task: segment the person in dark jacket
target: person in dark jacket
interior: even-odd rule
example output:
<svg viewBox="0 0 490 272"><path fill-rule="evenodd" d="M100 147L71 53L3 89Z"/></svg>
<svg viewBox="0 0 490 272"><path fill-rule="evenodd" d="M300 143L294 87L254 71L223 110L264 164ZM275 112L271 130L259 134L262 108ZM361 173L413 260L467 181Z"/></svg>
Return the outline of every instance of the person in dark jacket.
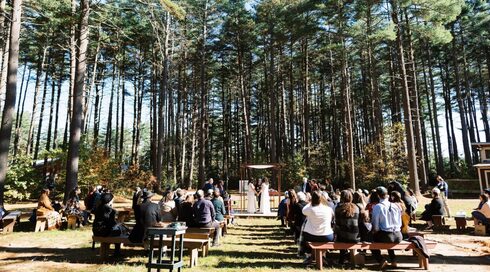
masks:
<svg viewBox="0 0 490 272"><path fill-rule="evenodd" d="M433 198L430 204L425 205L425 210L422 214L420 219L427 222L428 227L426 228L430 229L433 227L432 216L435 215L443 215L444 213L444 205L442 200L440 197L440 191L437 187L432 190L432 194Z"/></svg>
<svg viewBox="0 0 490 272"><path fill-rule="evenodd" d="M352 203L353 197L351 190L343 190L341 193L340 202L337 206L335 210L335 219L336 227L335 225L336 241L340 242L355 243L360 242L359 235L359 219L360 209L356 204ZM340 250L339 264L343 264L346 256L349 252L346 250Z"/></svg>
<svg viewBox="0 0 490 272"><path fill-rule="evenodd" d="M198 227L215 228L215 231L213 239L213 246L219 246L219 237L221 236L221 232L220 223L214 220L215 216L215 210L212 202L204 198L204 193L202 190L198 190L195 195L197 201L193 205L193 212L195 216L195 223Z"/></svg>
<svg viewBox="0 0 490 272"><path fill-rule="evenodd" d="M100 205L96 208L95 213L95 217L92 229L94 236L100 236L104 237L113 236L120 236L126 230L122 225L117 223L115 219L116 211L112 207L113 199L113 195L110 193L105 193L101 195L100 201ZM120 244L115 244L115 256L120 255Z"/></svg>
<svg viewBox="0 0 490 272"><path fill-rule="evenodd" d="M136 224L131 233L129 239L131 241L137 243L143 242L146 236L146 232L149 227L158 226L161 221L160 208L158 204L152 202L151 198L154 194L150 191L144 189L141 196L142 202L139 206L139 210L138 217L134 219L136 219Z"/></svg>
<svg viewBox="0 0 490 272"><path fill-rule="evenodd" d="M306 217L305 216L302 211L305 206L307 205L306 198L306 194L302 192L298 192L297 194L297 198L298 198L297 202L293 204L292 209L294 228L295 241L297 242L299 238L301 230L302 227Z"/></svg>
<svg viewBox="0 0 490 272"><path fill-rule="evenodd" d="M191 227L195 225L194 220L194 210L193 212L194 197L192 194L188 194L190 195L187 195L184 202L182 202L181 207L179 211L178 217L178 221L186 222L187 226Z"/></svg>

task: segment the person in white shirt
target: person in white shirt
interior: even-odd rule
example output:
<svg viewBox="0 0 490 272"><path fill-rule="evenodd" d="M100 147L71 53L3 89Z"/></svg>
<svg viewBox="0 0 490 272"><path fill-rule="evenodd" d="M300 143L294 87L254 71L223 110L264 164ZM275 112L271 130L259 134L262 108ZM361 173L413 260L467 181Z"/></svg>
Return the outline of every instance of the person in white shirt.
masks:
<svg viewBox="0 0 490 272"><path fill-rule="evenodd" d="M490 204L488 196L485 194L481 194L480 197L480 203L479 208L474 210L472 213L474 220L476 226L479 220L480 221L485 225L489 226L490 224Z"/></svg>
<svg viewBox="0 0 490 272"><path fill-rule="evenodd" d="M306 253L311 254L311 248L305 245L308 242L330 242L334 240L334 233L332 227L332 221L334 217L334 211L330 207L325 205L321 203L322 196L320 191L312 191L311 194L311 203L305 206L302 211L306 218L306 223L303 232L303 248L306 249ZM312 260L310 255L304 262L307 263Z"/></svg>

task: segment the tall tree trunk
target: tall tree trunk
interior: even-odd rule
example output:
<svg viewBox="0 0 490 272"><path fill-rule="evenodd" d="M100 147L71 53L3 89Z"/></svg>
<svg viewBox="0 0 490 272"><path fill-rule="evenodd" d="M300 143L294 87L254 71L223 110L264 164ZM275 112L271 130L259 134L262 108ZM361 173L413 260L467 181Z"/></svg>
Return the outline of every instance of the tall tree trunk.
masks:
<svg viewBox="0 0 490 272"><path fill-rule="evenodd" d="M52 70L53 60L51 54L52 52L49 53L48 62L48 67L46 70L44 81L43 93L41 101L41 106L39 120L37 129L36 140L34 151L34 160L37 160L39 154L40 148L40 144L42 132L42 127L43 123L45 106L46 102L48 83L48 79L49 73L53 73Z"/></svg>
<svg viewBox="0 0 490 272"><path fill-rule="evenodd" d="M36 116L37 108L37 104L38 104L37 100L40 89L41 83L42 73L44 69L47 53L48 47L46 46L43 51L43 54L42 59L37 68L36 80L35 87L33 102L32 110L31 115L28 135L27 140L26 154L29 155L31 154L34 141L33 135L34 131L34 121Z"/></svg>
<svg viewBox="0 0 490 272"><path fill-rule="evenodd" d="M19 51L19 42L21 23L21 10L22 0L12 0L12 14L10 32L9 45L7 86L0 130L0 208L3 208L4 204L4 188L8 167L8 158L13 122L13 117L15 109L16 99L17 79L17 75Z"/></svg>
<svg viewBox="0 0 490 272"><path fill-rule="evenodd" d="M469 141L468 136L468 128L465 116L466 114L464 107L463 100L464 98L461 91L461 85L460 78L459 65L457 56L459 55L459 49L457 45L456 39L455 37L452 42L452 46L453 64L455 80L456 98L457 98L459 114L460 116L462 137L463 139L463 147L466 165L468 166L472 165L472 160ZM454 23L451 31L454 38L455 36Z"/></svg>
<svg viewBox="0 0 490 272"><path fill-rule="evenodd" d="M200 47L200 87L201 97L200 114L199 145L198 182L202 184L205 182L206 175L205 168L205 164L207 136L207 99L208 94L206 81L206 70L207 66L206 59L206 47L208 31L207 27L209 2L210 1L206 0L204 2L202 13L202 39Z"/></svg>
<svg viewBox="0 0 490 272"><path fill-rule="evenodd" d="M68 199L69 193L78 185L78 174L79 152L80 140L82 128L83 110L83 104L86 67L87 65L87 56L89 24L89 0L81 0L80 5L81 14L79 28L76 71L75 78L75 91L73 95L73 113L70 125L70 137L66 169L66 182L64 200L65 204Z"/></svg>
<svg viewBox="0 0 490 272"><path fill-rule="evenodd" d="M25 103L27 95L27 90L29 85L31 73L32 69L29 68L29 70L27 78L25 81L25 89L23 88L24 82L24 80L22 80L21 89L20 87L21 94L19 98L19 104L16 116L15 132L14 139L14 152L13 157L15 158L17 154L19 147L19 140L20 142L21 133L22 121L25 107ZM27 61L24 65L23 78L24 78L25 69L27 66Z"/></svg>
<svg viewBox="0 0 490 272"><path fill-rule="evenodd" d="M410 102L410 94L407 79L407 73L405 68L404 49L403 50L402 32L399 20L398 13L399 9L398 4L395 0L390 0L392 9L391 12L391 16L396 28L396 40L397 54L399 65L402 87L405 128L408 152L407 153L407 157L409 168L409 176L410 186L417 195L420 195L418 176L416 154L414 139L413 125Z"/></svg>

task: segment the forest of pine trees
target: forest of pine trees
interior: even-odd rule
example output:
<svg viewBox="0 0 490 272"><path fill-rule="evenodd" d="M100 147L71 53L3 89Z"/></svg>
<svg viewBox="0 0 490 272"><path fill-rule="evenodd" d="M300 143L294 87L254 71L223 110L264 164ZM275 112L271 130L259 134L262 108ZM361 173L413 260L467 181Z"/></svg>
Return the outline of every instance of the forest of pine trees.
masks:
<svg viewBox="0 0 490 272"><path fill-rule="evenodd" d="M475 176L473 166L479 156L470 143L490 141L488 105L490 93L490 1L482 0L228 0L0 0L0 87L2 122L0 133L0 206L5 192L19 186L19 175L7 174L7 164L18 172L20 163L41 160L54 155L65 158L60 176L67 192L90 173L83 168L103 157L110 171L120 172L122 168L153 173L158 184L179 184L185 187L195 186L210 177L237 180L243 163L284 163L288 184L303 174L318 178L331 177L335 182L353 186L395 179L405 182L417 191L437 173L449 177Z"/></svg>

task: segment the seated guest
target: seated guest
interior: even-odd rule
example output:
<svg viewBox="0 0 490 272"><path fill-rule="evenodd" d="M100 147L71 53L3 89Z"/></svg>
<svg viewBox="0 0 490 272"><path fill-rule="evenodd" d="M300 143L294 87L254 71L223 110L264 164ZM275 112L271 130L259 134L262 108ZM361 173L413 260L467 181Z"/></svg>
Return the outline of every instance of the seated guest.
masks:
<svg viewBox="0 0 490 272"><path fill-rule="evenodd" d="M104 237L113 236L119 236L126 231L125 227L121 224L118 224L115 219L116 211L112 207L113 199L113 195L110 193L105 193L101 195L100 202L99 206L95 209L95 218L93 224L92 230L94 236L100 236ZM120 255L120 244L116 244L114 256Z"/></svg>
<svg viewBox="0 0 490 272"><path fill-rule="evenodd" d="M330 242L334 240L334 234L331 225L334 217L334 213L332 209L325 205L321 204L321 200L322 196L320 191L313 191L311 194L311 204L307 204L302 211L306 218L306 223L303 232L303 247L308 255L304 263L310 263L312 259L311 256L311 248L306 246L306 242Z"/></svg>
<svg viewBox="0 0 490 272"><path fill-rule="evenodd" d="M353 198L352 203L353 203L358 206L360 210L364 210L365 209L367 204L366 203L364 199L364 197L362 191L357 191L352 194Z"/></svg>
<svg viewBox="0 0 490 272"><path fill-rule="evenodd" d="M66 216L70 215L78 217L77 218L78 223L82 223L85 224L87 220L84 220L84 215L81 209L79 195L81 192L78 186L77 186L70 192L69 197L64 212Z"/></svg>
<svg viewBox="0 0 490 272"><path fill-rule="evenodd" d="M177 217L180 213L180 209L182 204L185 200L185 191L179 188L175 191L175 194L174 199L176 210Z"/></svg>
<svg viewBox="0 0 490 272"><path fill-rule="evenodd" d="M177 216L177 212L176 205L174 199L174 193L171 191L167 191L164 196L160 201L158 205L160 206L161 217L161 221L166 222L174 222Z"/></svg>
<svg viewBox="0 0 490 272"><path fill-rule="evenodd" d="M192 194L190 194L186 196L185 200L181 205L181 207L178 216L178 221L186 222L187 227L188 226L193 226L194 224L194 215L193 211L194 197Z"/></svg>
<svg viewBox="0 0 490 272"><path fill-rule="evenodd" d="M47 220L48 228L48 229L52 229L57 228L62 225L61 224L61 217L59 213L54 209L49 198L50 190L46 188L42 192L38 202L37 210L36 215L39 216L45 216Z"/></svg>
<svg viewBox="0 0 490 272"><path fill-rule="evenodd" d="M368 211L370 216L372 216L372 212L375 205L376 206L379 202L380 200L378 195L375 190L372 190L370 195L369 196L369 202L366 206L366 210Z"/></svg>
<svg viewBox="0 0 490 272"><path fill-rule="evenodd" d="M289 223L289 221L285 219L287 215L288 210L289 194L287 190L285 193L285 198L281 200L281 201L278 206L277 217L278 220L281 220L281 226L286 226L286 225L285 221Z"/></svg>
<svg viewBox="0 0 490 272"><path fill-rule="evenodd" d="M140 187L136 187L134 194L133 192L132 203L132 208L134 213L135 219L138 218L140 218L139 211L140 213L140 208L139 208L142 202L142 198L141 197L143 192Z"/></svg>
<svg viewBox="0 0 490 272"><path fill-rule="evenodd" d="M112 208L113 200L113 195L110 193L103 193L100 200L100 204L96 210L95 217L92 230L95 236L118 236L122 234L124 230L123 226L115 221L116 210Z"/></svg>
<svg viewBox="0 0 490 272"><path fill-rule="evenodd" d="M145 188L142 192L141 198L142 202L139 206L138 218L135 213L136 224L130 234L129 239L132 242L136 243L140 243L144 241L146 237L146 233L148 228L160 225L161 219L160 206L157 204L152 202L151 199L153 193Z"/></svg>
<svg viewBox="0 0 490 272"><path fill-rule="evenodd" d="M440 191L437 187L432 190L432 194L433 198L430 204L425 205L425 210L422 214L420 219L427 222L428 226L428 229L431 229L433 227L432 216L435 215L443 215L444 213L444 205L442 200L440 197Z"/></svg>
<svg viewBox="0 0 490 272"><path fill-rule="evenodd" d="M225 216L226 212L224 204L221 197L220 196L220 190L217 188L215 188L213 193L213 197L211 200L215 210L215 215L214 220L220 222L225 222L223 229L223 237L227 232L227 228L224 216Z"/></svg>
<svg viewBox="0 0 490 272"><path fill-rule="evenodd" d="M356 243L360 241L359 236L359 220L360 208L356 204L352 203L353 199L353 195L351 191L347 190L343 190L341 193L341 197L340 202L337 206L335 210L335 225L336 241L341 242L352 243ZM348 250L340 250L339 264L343 264L345 260L346 255L348 255Z"/></svg>
<svg viewBox="0 0 490 272"><path fill-rule="evenodd" d="M480 203L479 208L474 210L472 213L475 223L476 226L479 220L480 221L485 225L490 226L490 203L487 195L485 194L481 194L480 197Z"/></svg>
<svg viewBox="0 0 490 272"><path fill-rule="evenodd" d="M220 199L220 190L217 188L216 188L213 193L213 197L211 200L215 210L215 215L214 220L218 221L219 222L223 222L224 220L224 216L226 213L223 202Z"/></svg>
<svg viewBox="0 0 490 272"><path fill-rule="evenodd" d="M408 213L404 203L401 198L401 194L397 191L392 191L390 195L390 202L391 202L398 205L402 211L401 218L402 225L401 228L401 232L404 238L408 238L408 234L410 219L410 214Z"/></svg>
<svg viewBox="0 0 490 272"><path fill-rule="evenodd" d="M384 187L381 186L376 188L376 193L378 194L380 201L373 209L372 220L373 242L398 243L402 240L402 235L400 231L401 225L401 216L402 210L398 205L390 203L388 199L388 190ZM372 250L373 255L380 265L380 269L383 270L388 264L388 262L382 258L380 250ZM388 250L389 257L392 267L397 267L394 250Z"/></svg>
<svg viewBox="0 0 490 272"><path fill-rule="evenodd" d="M213 239L213 246L219 246L219 237L221 236L221 232L220 223L214 220L215 216L215 210L212 202L204 198L204 193L202 190L198 190L195 195L197 200L193 205L193 212L195 216L195 225L198 227L215 228L215 231Z"/></svg>
<svg viewBox="0 0 490 272"><path fill-rule="evenodd" d="M295 241L297 242L299 238L301 230L306 218L302 211L304 207L308 204L306 201L306 194L302 192L298 192L297 195L297 202L292 206L291 211L292 209L293 218L294 226L293 224L294 229Z"/></svg>

